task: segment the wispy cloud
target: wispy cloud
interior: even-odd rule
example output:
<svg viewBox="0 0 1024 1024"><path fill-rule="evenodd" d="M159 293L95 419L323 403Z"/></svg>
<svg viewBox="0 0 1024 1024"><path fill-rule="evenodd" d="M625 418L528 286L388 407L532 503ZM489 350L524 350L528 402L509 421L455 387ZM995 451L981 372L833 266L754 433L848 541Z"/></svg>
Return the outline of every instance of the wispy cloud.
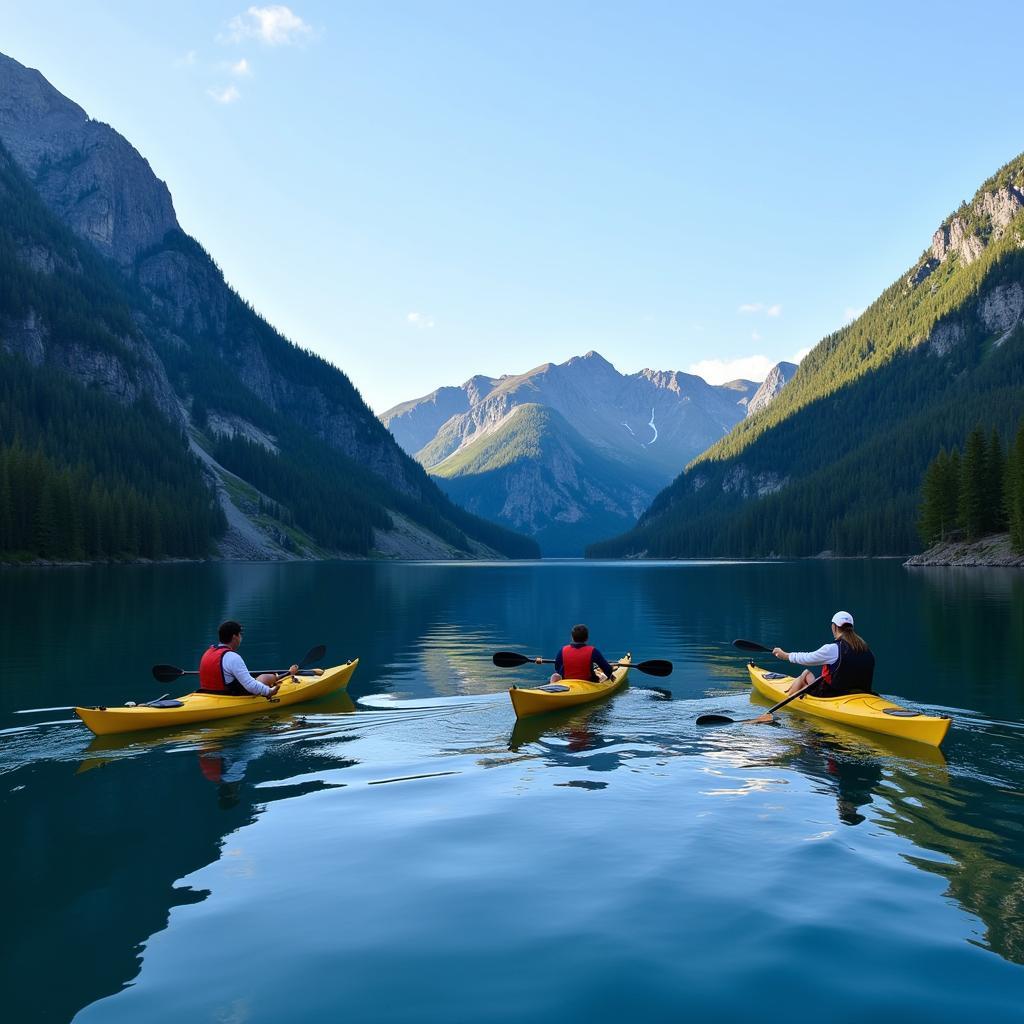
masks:
<svg viewBox="0 0 1024 1024"><path fill-rule="evenodd" d="M256 39L270 46L294 45L305 41L312 36L312 27L286 5L269 5L263 7L251 6L242 14L236 16L228 23L226 31L222 37L223 41L237 43L247 39Z"/></svg>
<svg viewBox="0 0 1024 1024"><path fill-rule="evenodd" d="M435 319L429 314L418 312L411 312L407 314L406 319L409 324L420 329L429 329L435 327Z"/></svg>
<svg viewBox="0 0 1024 1024"><path fill-rule="evenodd" d="M844 315L844 322L849 323L858 318L865 310L862 306L862 308L851 307L849 306L845 308Z"/></svg>
<svg viewBox="0 0 1024 1024"><path fill-rule="evenodd" d="M198 52L194 49L189 51L182 56L175 59L173 63L174 67L191 67L195 66L198 60Z"/></svg>
<svg viewBox="0 0 1024 1024"><path fill-rule="evenodd" d="M767 304L759 302L743 303L738 308L738 312L745 315L763 314L769 317L779 317L782 313L782 308L781 304Z"/></svg>
<svg viewBox="0 0 1024 1024"><path fill-rule="evenodd" d="M217 102L225 105L233 103L239 99L241 95L235 85L232 84L225 87L217 88L212 88L207 91L209 96Z"/></svg>
<svg viewBox="0 0 1024 1024"><path fill-rule="evenodd" d="M763 336L756 330L751 333L751 340L755 342L761 341Z"/></svg>
<svg viewBox="0 0 1024 1024"><path fill-rule="evenodd" d="M249 62L246 58L242 58L237 61L229 63L226 69L229 73L237 77L247 77L252 75L252 69Z"/></svg>

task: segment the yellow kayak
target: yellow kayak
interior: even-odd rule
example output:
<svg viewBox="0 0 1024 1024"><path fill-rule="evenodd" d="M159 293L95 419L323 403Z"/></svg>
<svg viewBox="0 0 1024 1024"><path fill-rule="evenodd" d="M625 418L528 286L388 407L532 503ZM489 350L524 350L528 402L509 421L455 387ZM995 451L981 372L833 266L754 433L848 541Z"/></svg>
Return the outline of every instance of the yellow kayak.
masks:
<svg viewBox="0 0 1024 1024"><path fill-rule="evenodd" d="M939 747L945 737L951 723L950 717L929 715L904 708L882 697L871 694L851 694L843 696L824 698L808 696L798 698L788 705L789 709L863 729ZM785 698L787 688L792 684L794 677L768 671L749 662L748 671L755 690L775 703Z"/></svg>
<svg viewBox="0 0 1024 1024"><path fill-rule="evenodd" d="M275 698L271 701L255 695L243 696L221 695L193 692L171 701L163 702L174 706L75 707L75 712L91 731L98 736L183 725L263 712L311 700L345 687L359 663L356 659L345 664L326 669L321 676L301 676L283 681Z"/></svg>
<svg viewBox="0 0 1024 1024"><path fill-rule="evenodd" d="M622 667L616 669L611 679L603 682L564 679L557 683L527 688L510 688L509 693L517 718L552 712L601 699L620 688L627 680L632 655L628 653L620 659Z"/></svg>

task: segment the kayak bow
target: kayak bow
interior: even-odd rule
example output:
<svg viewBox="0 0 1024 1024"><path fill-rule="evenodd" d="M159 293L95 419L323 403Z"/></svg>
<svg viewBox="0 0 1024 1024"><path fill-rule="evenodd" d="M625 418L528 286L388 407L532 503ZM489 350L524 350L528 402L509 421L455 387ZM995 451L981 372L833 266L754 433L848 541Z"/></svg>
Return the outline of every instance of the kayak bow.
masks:
<svg viewBox="0 0 1024 1024"><path fill-rule="evenodd" d="M358 663L356 659L345 664L326 669L322 676L289 678L283 680L273 702L255 695L239 696L191 692L173 701L161 702L172 706L75 707L75 713L96 736L183 725L269 711L281 707L309 701L347 686Z"/></svg>
<svg viewBox="0 0 1024 1024"><path fill-rule="evenodd" d="M600 699L612 693L624 684L628 677L631 654L627 653L620 661L621 667L615 670L611 679L603 682L564 679L556 683L533 687L510 688L509 693L517 718L525 717L560 710Z"/></svg>
<svg viewBox="0 0 1024 1024"><path fill-rule="evenodd" d="M822 698L811 696L800 697L787 706L793 710L870 731L915 741L938 747L945 737L951 723L950 717L929 715L904 708L878 695L858 693L837 697ZM772 672L749 663L748 670L752 684L757 692L774 702L783 698L795 677Z"/></svg>

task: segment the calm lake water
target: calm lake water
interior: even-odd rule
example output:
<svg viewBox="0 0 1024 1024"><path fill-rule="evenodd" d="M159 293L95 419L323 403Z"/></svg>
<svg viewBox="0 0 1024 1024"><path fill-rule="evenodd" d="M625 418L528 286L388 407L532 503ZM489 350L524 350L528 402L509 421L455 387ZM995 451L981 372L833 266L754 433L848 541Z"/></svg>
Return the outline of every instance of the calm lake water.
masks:
<svg viewBox="0 0 1024 1024"><path fill-rule="evenodd" d="M752 1015L795 1021L1020 1021L1024 986L1024 571L905 569L894 561L760 564L250 564L0 571L0 645L6 670L0 697L3 862L2 983L4 1018L14 1022L455 1022L748 1021ZM361 657L347 696L220 726L97 740L64 713L18 715L18 709L150 699L164 693L148 672L154 661L193 667L218 621L233 616L246 624L243 654L253 668L288 664L317 642L329 645L328 664ZM880 660L875 688L919 708L955 716L943 753L837 728L783 711L776 725L697 730L695 717L716 709L740 718L755 710L735 636L807 650L829 639L828 620L836 608L850 609ZM506 686L542 676L536 666L501 672L489 660L497 648L552 655L579 619L608 657L671 658L676 672L666 680L632 674L630 689L578 714L515 724Z"/></svg>

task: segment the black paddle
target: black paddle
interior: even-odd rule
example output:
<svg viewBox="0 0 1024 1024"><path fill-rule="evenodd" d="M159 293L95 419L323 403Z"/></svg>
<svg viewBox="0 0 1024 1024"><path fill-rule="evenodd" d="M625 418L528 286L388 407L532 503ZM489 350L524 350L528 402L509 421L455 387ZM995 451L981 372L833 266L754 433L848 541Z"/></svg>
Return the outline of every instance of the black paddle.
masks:
<svg viewBox="0 0 1024 1024"><path fill-rule="evenodd" d="M195 670L185 670L169 665L155 665L152 669L153 676L160 682L169 682L182 676L200 674ZM326 653L326 646L318 645L308 651L302 660L298 664L301 671L313 663L322 659ZM270 672L276 675L285 675L288 670L260 670L250 673L255 676Z"/></svg>
<svg viewBox="0 0 1024 1024"><path fill-rule="evenodd" d="M700 726L727 724L770 723L772 714L783 707L804 694L823 678L819 676L806 686L787 697L770 708L759 717L740 720L735 720L727 716L714 714L700 715L695 723Z"/></svg>
<svg viewBox="0 0 1024 1024"><path fill-rule="evenodd" d="M665 677L671 674L673 670L672 662L665 660L650 660L634 664L621 662L609 662L614 667L625 667L654 676ZM516 652L495 652L492 658L493 663L499 667L508 668L537 663L537 659ZM555 664L554 659L540 659L541 664Z"/></svg>
<svg viewBox="0 0 1024 1024"><path fill-rule="evenodd" d="M733 641L733 645L739 649L749 651L769 653L773 653L773 648L769 648L759 643L743 639L738 639Z"/></svg>

